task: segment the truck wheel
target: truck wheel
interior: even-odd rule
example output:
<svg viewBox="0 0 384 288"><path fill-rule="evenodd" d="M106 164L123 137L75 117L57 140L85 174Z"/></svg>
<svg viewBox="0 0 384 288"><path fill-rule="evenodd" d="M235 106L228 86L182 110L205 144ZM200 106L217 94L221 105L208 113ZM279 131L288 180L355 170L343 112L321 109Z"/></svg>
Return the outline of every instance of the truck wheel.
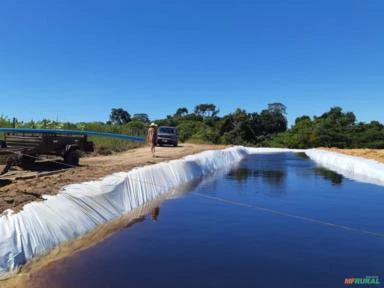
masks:
<svg viewBox="0 0 384 288"><path fill-rule="evenodd" d="M0 141L0 148L7 148L6 142L1 140Z"/></svg>
<svg viewBox="0 0 384 288"><path fill-rule="evenodd" d="M80 158L79 154L77 150L69 150L64 156L64 163L75 166L78 166L79 164L79 158Z"/></svg>
<svg viewBox="0 0 384 288"><path fill-rule="evenodd" d="M175 142L173 146L175 147L179 146L178 145L177 141L176 144Z"/></svg>

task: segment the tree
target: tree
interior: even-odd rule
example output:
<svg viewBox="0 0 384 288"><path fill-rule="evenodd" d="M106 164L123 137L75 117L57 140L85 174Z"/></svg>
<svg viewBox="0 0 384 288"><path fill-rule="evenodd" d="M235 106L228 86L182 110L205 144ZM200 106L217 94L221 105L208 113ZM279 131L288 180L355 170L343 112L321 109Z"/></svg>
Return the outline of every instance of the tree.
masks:
<svg viewBox="0 0 384 288"><path fill-rule="evenodd" d="M309 148L317 146L317 135L314 123L309 116L304 115L300 117L296 118L295 123L290 132L291 132L289 144L288 143L289 147L295 147L304 149L305 148Z"/></svg>
<svg viewBox="0 0 384 288"><path fill-rule="evenodd" d="M278 112L273 113L268 110L264 110L260 113L259 117L259 121L261 128L264 132L266 134L271 134L283 132L287 130L287 121L284 115Z"/></svg>
<svg viewBox="0 0 384 288"><path fill-rule="evenodd" d="M286 115L286 108L287 108L284 104L276 102L274 103L272 103L268 104L268 110L272 113L277 113L281 114Z"/></svg>
<svg viewBox="0 0 384 288"><path fill-rule="evenodd" d="M121 108L113 108L110 115L110 120L112 124L114 124L121 125L129 122L130 120L131 122L130 114L125 110Z"/></svg>
<svg viewBox="0 0 384 288"><path fill-rule="evenodd" d="M235 124L236 125L241 122L248 120L250 117L244 109L237 108L233 114L232 115L233 120Z"/></svg>
<svg viewBox="0 0 384 288"><path fill-rule="evenodd" d="M150 122L149 117L146 113L137 113L136 115L135 113L132 119L133 120L139 121L143 122L148 123Z"/></svg>
<svg viewBox="0 0 384 288"><path fill-rule="evenodd" d="M212 117L216 116L219 112L219 111L220 110L216 109L216 105L212 104L200 104L196 106L194 112L195 114L204 117Z"/></svg>
<svg viewBox="0 0 384 288"><path fill-rule="evenodd" d="M234 129L235 125L232 115L226 115L221 121L219 127L219 133L220 135L224 135L225 133L229 132Z"/></svg>
<svg viewBox="0 0 384 288"><path fill-rule="evenodd" d="M328 112L324 113L319 117L315 118L317 134L318 134L319 145L328 147L333 146L341 148L346 148L350 147L354 141L353 139L355 136L353 132L353 127L354 129L356 119L355 115L351 112L344 113L341 107L332 107Z"/></svg>
<svg viewBox="0 0 384 288"><path fill-rule="evenodd" d="M174 117L183 117L187 115L188 113L188 109L185 107L181 107L183 108L178 108L175 114L174 113Z"/></svg>
<svg viewBox="0 0 384 288"><path fill-rule="evenodd" d="M8 117L1 115L0 116L0 127L3 128L8 127L12 127L12 122Z"/></svg>

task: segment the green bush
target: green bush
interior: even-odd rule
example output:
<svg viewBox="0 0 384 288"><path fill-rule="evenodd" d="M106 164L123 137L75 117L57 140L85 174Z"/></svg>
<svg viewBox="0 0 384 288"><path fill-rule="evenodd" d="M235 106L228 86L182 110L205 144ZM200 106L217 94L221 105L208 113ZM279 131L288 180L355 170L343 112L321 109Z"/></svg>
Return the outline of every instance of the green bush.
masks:
<svg viewBox="0 0 384 288"><path fill-rule="evenodd" d="M177 126L178 135L179 141L184 142L190 139L194 135L200 131L205 129L206 125L204 125L204 123L197 121L186 120Z"/></svg>

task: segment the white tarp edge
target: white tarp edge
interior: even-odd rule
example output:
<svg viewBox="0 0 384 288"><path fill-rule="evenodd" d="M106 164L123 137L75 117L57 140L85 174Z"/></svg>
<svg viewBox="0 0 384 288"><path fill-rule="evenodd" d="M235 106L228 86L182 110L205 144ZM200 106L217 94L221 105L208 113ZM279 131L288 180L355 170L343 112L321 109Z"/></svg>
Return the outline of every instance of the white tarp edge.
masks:
<svg viewBox="0 0 384 288"><path fill-rule="evenodd" d="M56 246L67 241L91 231L99 225L116 218L129 211L142 205L167 192L191 181L218 170L238 163L248 153L245 147L234 147L224 150L203 152L180 159L134 169L129 172L116 173L99 180L65 186L56 196L48 196L45 201L26 204L20 212L15 214L8 209L0 218L0 277L15 270L31 258L46 253Z"/></svg>
<svg viewBox="0 0 384 288"><path fill-rule="evenodd" d="M13 271L33 257L45 254L58 245L91 231L100 225L118 217L125 213L137 208L159 196L191 181L221 169L235 165L248 154L261 153L302 152L305 150L278 149L272 148L254 148L234 147L223 150L208 151L171 161L134 169L128 172L116 173L99 180L65 186L57 195L46 197L47 201L28 203L20 212L15 214L10 209L0 216L0 278ZM384 165L375 163L371 161L316 149L305 151L309 157L327 168L334 170L348 177L359 175L364 175L384 182Z"/></svg>
<svg viewBox="0 0 384 288"><path fill-rule="evenodd" d="M328 169L336 172L346 177L357 181L362 182L379 185L384 185L384 164L378 162L374 160L366 159L361 157L351 156L331 151L324 150L318 149L310 149L305 151L307 156L318 164Z"/></svg>

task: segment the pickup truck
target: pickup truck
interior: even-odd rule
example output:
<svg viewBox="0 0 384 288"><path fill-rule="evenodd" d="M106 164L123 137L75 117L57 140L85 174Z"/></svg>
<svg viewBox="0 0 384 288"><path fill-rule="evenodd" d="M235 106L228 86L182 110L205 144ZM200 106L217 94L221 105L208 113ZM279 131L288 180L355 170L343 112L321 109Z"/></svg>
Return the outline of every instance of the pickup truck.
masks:
<svg viewBox="0 0 384 288"><path fill-rule="evenodd" d="M164 144L169 145L176 147L178 146L178 139L176 127L168 126L159 126L158 129L157 143L159 146L163 146Z"/></svg>

